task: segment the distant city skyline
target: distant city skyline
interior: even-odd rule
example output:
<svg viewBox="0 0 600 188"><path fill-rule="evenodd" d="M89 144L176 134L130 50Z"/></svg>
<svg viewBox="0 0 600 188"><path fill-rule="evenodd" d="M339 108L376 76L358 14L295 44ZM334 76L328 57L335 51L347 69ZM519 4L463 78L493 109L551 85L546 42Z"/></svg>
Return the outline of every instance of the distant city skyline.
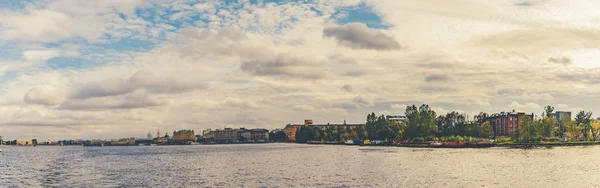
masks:
<svg viewBox="0 0 600 188"><path fill-rule="evenodd" d="M266 0L182 1L169 2L136 0L108 1L33 0L0 2L0 135L10 139L120 138L133 136L144 137L149 132L191 129L198 131L230 125L236 127L276 129L308 119L321 123L364 122L367 114L403 115L406 105L428 104L439 114L457 111L473 116L481 112L494 113L513 110L540 115L545 105L553 105L556 111L591 111L600 117L600 92L598 71L600 67L600 26L598 22L600 2L578 0L570 1L483 1L469 0L448 2L443 0L328 0L315 2Z"/></svg>

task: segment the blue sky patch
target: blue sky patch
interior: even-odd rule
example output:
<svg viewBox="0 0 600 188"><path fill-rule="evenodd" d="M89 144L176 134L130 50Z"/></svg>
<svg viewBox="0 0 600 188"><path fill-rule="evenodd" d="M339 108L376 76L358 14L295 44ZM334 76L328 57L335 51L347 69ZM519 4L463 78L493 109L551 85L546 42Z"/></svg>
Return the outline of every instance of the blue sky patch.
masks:
<svg viewBox="0 0 600 188"><path fill-rule="evenodd" d="M362 5L357 6L340 9L335 15L346 14L346 16L342 18L336 20L338 24L343 25L352 22L359 22L364 23L370 28L380 29L384 29L389 28L383 22L380 16L379 16L372 11L372 9L364 4L360 4Z"/></svg>

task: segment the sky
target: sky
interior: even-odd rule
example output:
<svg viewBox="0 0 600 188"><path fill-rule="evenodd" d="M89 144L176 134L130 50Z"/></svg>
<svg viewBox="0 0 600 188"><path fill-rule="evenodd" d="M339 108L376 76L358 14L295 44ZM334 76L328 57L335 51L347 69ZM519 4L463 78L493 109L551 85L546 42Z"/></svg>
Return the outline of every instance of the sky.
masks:
<svg viewBox="0 0 600 188"><path fill-rule="evenodd" d="M8 139L77 139L135 137L145 137L148 132L169 132L180 129L203 130L209 128L238 127L280 129L289 123L302 124L304 119L311 119L316 123L364 123L368 113L402 115L407 105L429 104L439 115L454 111L473 115L483 112L494 113L513 110L541 114L545 105L553 105L556 110L576 112L582 110L600 113L600 68L600 11L600 1L580 0L483 1L479 0L307 0L303 1L275 0L23 0L0 1L0 134Z"/></svg>

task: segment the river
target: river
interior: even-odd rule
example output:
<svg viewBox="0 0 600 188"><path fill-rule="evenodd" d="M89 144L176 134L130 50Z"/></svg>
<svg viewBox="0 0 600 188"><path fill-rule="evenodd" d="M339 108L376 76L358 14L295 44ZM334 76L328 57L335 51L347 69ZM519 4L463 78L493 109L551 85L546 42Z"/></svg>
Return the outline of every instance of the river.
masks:
<svg viewBox="0 0 600 188"><path fill-rule="evenodd" d="M242 145L151 146L117 147L59 147L55 146L35 147L13 147L5 146L0 154L0 187L485 187L600 187L600 146L578 147L561 147L549 149L534 149L530 150L499 148L477 149L423 149L388 147L329 146L292 144L248 144Z"/></svg>

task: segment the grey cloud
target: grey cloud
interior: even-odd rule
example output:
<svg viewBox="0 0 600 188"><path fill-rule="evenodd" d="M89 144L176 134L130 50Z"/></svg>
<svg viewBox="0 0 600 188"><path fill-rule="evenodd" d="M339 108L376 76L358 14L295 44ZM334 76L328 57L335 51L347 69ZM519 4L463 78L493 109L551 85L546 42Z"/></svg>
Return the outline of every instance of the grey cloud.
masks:
<svg viewBox="0 0 600 188"><path fill-rule="evenodd" d="M360 96L356 96L353 100L354 104L365 107L369 107L374 105L374 103L370 100L364 97Z"/></svg>
<svg viewBox="0 0 600 188"><path fill-rule="evenodd" d="M450 79L450 77L446 75L440 74L431 74L425 77L425 81L430 82L442 82L449 81Z"/></svg>
<svg viewBox="0 0 600 188"><path fill-rule="evenodd" d="M352 64L354 65L359 63L356 60L346 57L341 54L337 53L330 56L329 59L338 63L345 64Z"/></svg>
<svg viewBox="0 0 600 188"><path fill-rule="evenodd" d="M229 98L223 102L224 107L236 108L245 109L258 109L259 107L259 105L252 101L235 98Z"/></svg>
<svg viewBox="0 0 600 188"><path fill-rule="evenodd" d="M568 81L585 83L592 84L596 84L600 83L600 76L597 76L597 73L594 71L582 71L584 72L579 72L563 73L557 74L555 78L559 81Z"/></svg>
<svg viewBox="0 0 600 188"><path fill-rule="evenodd" d="M323 72L318 65L321 63L315 61L311 62L304 59L293 57L287 54L280 54L276 56L271 58L261 58L244 62L240 65L241 70L247 73L257 76L270 76L281 75L300 78L315 79L321 78L323 76Z"/></svg>
<svg viewBox="0 0 600 188"><path fill-rule="evenodd" d="M93 110L116 109L124 109L143 108L156 106L160 106L166 104L166 103L159 100L153 97L147 92L144 90L137 90L123 97L101 97L82 99L72 99L60 105L58 109L65 110Z"/></svg>
<svg viewBox="0 0 600 188"><path fill-rule="evenodd" d="M501 89L497 91L496 94L501 95L509 95L516 96L524 94L526 90L524 89Z"/></svg>
<svg viewBox="0 0 600 188"><path fill-rule="evenodd" d="M445 87L435 86L420 86L419 89L421 93L433 93L448 92L452 92L456 90L454 89Z"/></svg>
<svg viewBox="0 0 600 188"><path fill-rule="evenodd" d="M158 76L151 72L143 71L139 71L128 79L112 78L102 81L89 83L80 88L74 95L75 98L85 98L109 96L121 95L133 92L138 89L144 89L151 93L179 93L186 92L197 89L205 89L209 87L208 84L196 81L184 80L177 79L174 77L164 77Z"/></svg>
<svg viewBox="0 0 600 188"><path fill-rule="evenodd" d="M417 66L425 68L438 69L444 69L453 68L454 66L454 65L449 63L435 62L431 62L427 63L423 63L417 64Z"/></svg>
<svg viewBox="0 0 600 188"><path fill-rule="evenodd" d="M341 75L345 76L352 77L357 77L362 76L367 74L368 72L363 70L359 70L357 71L352 71L346 72Z"/></svg>
<svg viewBox="0 0 600 188"><path fill-rule="evenodd" d="M350 85L346 84L347 85L344 85L341 87L342 91L350 92L354 92L354 88Z"/></svg>
<svg viewBox="0 0 600 188"><path fill-rule="evenodd" d="M392 50L401 48L400 43L395 40L392 36L389 36L384 33L380 31L374 30L369 29L364 23L358 23L349 23L343 26L337 27L331 27L323 29L323 36L336 39L340 45L343 45L355 49L363 49L386 50Z"/></svg>
<svg viewBox="0 0 600 188"><path fill-rule="evenodd" d="M525 1L525 2L516 3L515 5L520 6L533 6L533 4L529 2Z"/></svg>
<svg viewBox="0 0 600 188"><path fill-rule="evenodd" d="M552 57L548 59L548 62L554 63L566 66L572 64L572 60L570 58L566 57Z"/></svg>

